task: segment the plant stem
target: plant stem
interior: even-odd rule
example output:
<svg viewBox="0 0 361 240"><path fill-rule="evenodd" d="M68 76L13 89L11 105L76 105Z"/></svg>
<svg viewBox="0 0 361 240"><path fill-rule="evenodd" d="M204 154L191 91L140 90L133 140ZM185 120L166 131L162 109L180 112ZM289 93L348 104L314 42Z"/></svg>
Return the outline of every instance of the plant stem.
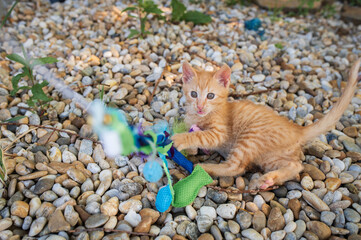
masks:
<svg viewBox="0 0 361 240"><path fill-rule="evenodd" d="M29 70L30 76L29 76L33 86L35 85L33 73L32 69L30 67L28 68Z"/></svg>
<svg viewBox="0 0 361 240"><path fill-rule="evenodd" d="M0 30L2 29L6 22L9 17L10 17L11 13L20 0L16 0L15 2L7 13L2 21L1 25L0 26Z"/></svg>

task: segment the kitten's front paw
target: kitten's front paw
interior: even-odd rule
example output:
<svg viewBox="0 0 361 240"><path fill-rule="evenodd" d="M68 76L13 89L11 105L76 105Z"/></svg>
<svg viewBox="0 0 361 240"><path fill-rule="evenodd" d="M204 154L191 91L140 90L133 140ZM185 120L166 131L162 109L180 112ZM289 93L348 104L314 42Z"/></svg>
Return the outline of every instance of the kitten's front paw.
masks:
<svg viewBox="0 0 361 240"><path fill-rule="evenodd" d="M183 133L179 133L181 134L175 134L175 135L171 137L171 139L173 142L173 146L179 151L181 151L187 148L188 147L186 139L186 135Z"/></svg>

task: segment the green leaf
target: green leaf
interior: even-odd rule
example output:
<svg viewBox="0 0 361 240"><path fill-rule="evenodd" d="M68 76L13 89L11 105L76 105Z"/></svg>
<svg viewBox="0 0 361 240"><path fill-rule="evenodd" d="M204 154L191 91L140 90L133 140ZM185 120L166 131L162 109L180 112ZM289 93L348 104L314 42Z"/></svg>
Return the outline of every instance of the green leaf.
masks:
<svg viewBox="0 0 361 240"><path fill-rule="evenodd" d="M142 35L145 35L145 24L147 19L148 18L145 17L141 18L141 22L140 20L141 26L141 31Z"/></svg>
<svg viewBox="0 0 361 240"><path fill-rule="evenodd" d="M45 82L35 84L31 89L31 90L33 94L33 99L36 99L41 100L47 102L52 100L52 98L49 98L44 92L42 88L47 85L48 85L48 83L44 81Z"/></svg>
<svg viewBox="0 0 361 240"><path fill-rule="evenodd" d="M283 49L283 47L282 43L277 43L276 42L275 47L281 50Z"/></svg>
<svg viewBox="0 0 361 240"><path fill-rule="evenodd" d="M13 90L11 91L11 95L15 95L18 90L19 90L18 85L19 82L21 78L25 76L25 73L22 73L18 74L12 77L11 81L12 83Z"/></svg>
<svg viewBox="0 0 361 240"><path fill-rule="evenodd" d="M59 61L55 58L51 57L44 57L42 58L32 59L31 66L30 64L31 68L37 65L39 65L52 64L57 62Z"/></svg>
<svg viewBox="0 0 361 240"><path fill-rule="evenodd" d="M13 118L10 118L10 119L3 121L6 122L17 122L17 121L22 119L26 117L24 116L17 116Z"/></svg>
<svg viewBox="0 0 361 240"><path fill-rule="evenodd" d="M188 22L193 22L195 24L205 24L211 22L212 20L210 16L202 13L198 11L188 11L183 15L182 20L184 20Z"/></svg>
<svg viewBox="0 0 361 240"><path fill-rule="evenodd" d="M38 100L34 100L32 96L28 101L27 99L27 104L31 107L35 107L35 102Z"/></svg>
<svg viewBox="0 0 361 240"><path fill-rule="evenodd" d="M128 11L132 11L138 9L135 7L128 7L124 9L123 8L122 12Z"/></svg>
<svg viewBox="0 0 361 240"><path fill-rule="evenodd" d="M151 0L147 0L145 1L144 1L142 5L143 9L146 13L161 14L163 13L163 11L159 9L157 5Z"/></svg>
<svg viewBox="0 0 361 240"><path fill-rule="evenodd" d="M25 66L28 66L29 65L27 61L24 58L17 54L10 54L5 57L13 61L20 63Z"/></svg>
<svg viewBox="0 0 361 240"><path fill-rule="evenodd" d="M32 88L28 86L21 86L23 87L19 87L18 90L23 90L24 89L29 90Z"/></svg>
<svg viewBox="0 0 361 240"><path fill-rule="evenodd" d="M30 80L32 77L31 73L30 68L26 67L23 67L22 69L24 72L25 76L28 76Z"/></svg>
<svg viewBox="0 0 361 240"><path fill-rule="evenodd" d="M140 34L138 30L132 29L130 29L130 33L127 38L131 38L135 36Z"/></svg>
<svg viewBox="0 0 361 240"><path fill-rule="evenodd" d="M102 85L102 88L100 92L100 100L103 101L104 95L104 85Z"/></svg>
<svg viewBox="0 0 361 240"><path fill-rule="evenodd" d="M171 1L172 13L172 21L180 21L185 13L186 9L185 5L178 0L173 0Z"/></svg>
<svg viewBox="0 0 361 240"><path fill-rule="evenodd" d="M20 0L16 0L10 9L5 16L1 23L0 28L1 29L2 29L6 22L9 17L10 17L11 13Z"/></svg>

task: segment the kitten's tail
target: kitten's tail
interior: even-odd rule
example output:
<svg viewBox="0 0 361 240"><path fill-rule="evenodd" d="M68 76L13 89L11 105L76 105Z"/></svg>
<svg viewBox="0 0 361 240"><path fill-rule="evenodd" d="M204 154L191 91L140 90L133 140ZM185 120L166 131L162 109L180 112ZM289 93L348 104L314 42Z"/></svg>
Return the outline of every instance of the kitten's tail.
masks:
<svg viewBox="0 0 361 240"><path fill-rule="evenodd" d="M360 66L361 59L358 59L353 65L350 71L347 85L342 95L335 105L332 108L322 119L315 123L303 128L304 143L305 142L309 141L315 138L321 134L326 132L330 130L338 121L341 117L344 112L347 108L354 94L358 80L358 73Z"/></svg>

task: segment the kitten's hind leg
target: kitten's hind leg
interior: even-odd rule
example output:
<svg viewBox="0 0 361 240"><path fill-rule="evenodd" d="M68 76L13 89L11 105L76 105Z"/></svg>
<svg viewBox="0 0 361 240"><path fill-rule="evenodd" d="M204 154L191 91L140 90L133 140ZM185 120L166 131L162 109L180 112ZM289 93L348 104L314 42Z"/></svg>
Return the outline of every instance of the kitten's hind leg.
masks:
<svg viewBox="0 0 361 240"><path fill-rule="evenodd" d="M235 165L226 161L228 162L217 164L197 164L199 165L209 174L212 176L234 176L240 174L241 174L244 172L245 168L240 167L239 165Z"/></svg>
<svg viewBox="0 0 361 240"><path fill-rule="evenodd" d="M266 171L272 170L266 173L261 177L257 179L252 180L249 185L249 189L265 189L270 187L274 185L281 185L285 182L296 178L297 174L302 171L303 167L300 161L295 159L278 158L278 160L272 161L267 163L263 166Z"/></svg>

